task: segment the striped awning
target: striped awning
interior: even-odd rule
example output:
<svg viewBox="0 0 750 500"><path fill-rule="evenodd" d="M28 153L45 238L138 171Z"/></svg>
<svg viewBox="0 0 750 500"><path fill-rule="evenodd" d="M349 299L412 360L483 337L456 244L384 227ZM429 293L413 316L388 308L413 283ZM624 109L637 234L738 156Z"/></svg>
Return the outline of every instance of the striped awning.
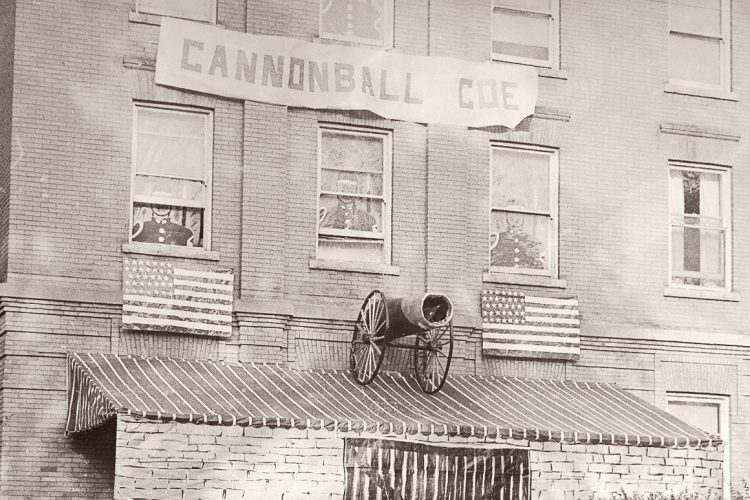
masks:
<svg viewBox="0 0 750 500"><path fill-rule="evenodd" d="M441 392L434 395L424 395L413 377L381 372L372 384L362 387L345 371L303 371L270 364L230 364L201 360L72 353L68 356L69 371L68 382L69 407L66 432L79 432L101 425L119 413L147 419L202 424L304 428L389 434L442 434L480 437L667 447L698 447L718 444L720 439L699 430L611 384L496 377L450 376Z"/></svg>

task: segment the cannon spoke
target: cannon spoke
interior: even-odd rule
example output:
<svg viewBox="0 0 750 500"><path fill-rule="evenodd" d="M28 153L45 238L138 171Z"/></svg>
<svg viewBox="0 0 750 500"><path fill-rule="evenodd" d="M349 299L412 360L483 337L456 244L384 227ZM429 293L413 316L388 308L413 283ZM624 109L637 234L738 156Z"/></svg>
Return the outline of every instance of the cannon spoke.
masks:
<svg viewBox="0 0 750 500"><path fill-rule="evenodd" d="M452 323L417 335L414 354L414 365L418 383L424 392L431 394L438 392L442 387L446 379L452 356L453 339L452 334Z"/></svg>
<svg viewBox="0 0 750 500"><path fill-rule="evenodd" d="M354 375L355 381L363 385L369 384L377 374L383 359L386 347L385 336L387 329L387 311L382 293L376 290L370 293L363 303L355 324L351 343L350 358L350 368Z"/></svg>

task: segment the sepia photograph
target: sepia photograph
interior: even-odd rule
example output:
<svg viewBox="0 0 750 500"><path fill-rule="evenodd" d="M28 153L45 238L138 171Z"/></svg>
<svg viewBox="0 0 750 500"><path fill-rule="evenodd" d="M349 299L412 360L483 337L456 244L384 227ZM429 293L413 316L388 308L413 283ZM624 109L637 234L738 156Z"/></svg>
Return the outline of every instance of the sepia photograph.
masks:
<svg viewBox="0 0 750 500"><path fill-rule="evenodd" d="M743 0L0 0L0 499L319 500L750 500L750 204L750 2Z"/></svg>

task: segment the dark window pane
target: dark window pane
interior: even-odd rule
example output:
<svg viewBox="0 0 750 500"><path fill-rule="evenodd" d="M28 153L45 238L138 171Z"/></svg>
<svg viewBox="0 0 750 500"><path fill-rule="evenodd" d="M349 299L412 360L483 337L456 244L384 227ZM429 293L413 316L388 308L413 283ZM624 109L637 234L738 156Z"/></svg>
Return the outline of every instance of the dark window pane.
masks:
<svg viewBox="0 0 750 500"><path fill-rule="evenodd" d="M152 205L135 203L134 205L131 241L136 242L183 246L202 246L203 216L203 209L158 205Z"/></svg>

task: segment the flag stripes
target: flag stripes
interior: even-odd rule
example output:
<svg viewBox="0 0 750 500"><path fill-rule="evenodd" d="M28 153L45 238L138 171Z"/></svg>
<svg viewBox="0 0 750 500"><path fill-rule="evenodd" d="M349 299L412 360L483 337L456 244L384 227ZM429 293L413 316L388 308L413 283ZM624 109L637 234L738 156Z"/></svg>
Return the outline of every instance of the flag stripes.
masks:
<svg viewBox="0 0 750 500"><path fill-rule="evenodd" d="M404 435L423 434L474 436L480 438L548 440L571 442L627 444L651 444L655 446L695 446L720 440L682 422L634 396L611 385L544 380L467 376L451 376L440 393L429 396L423 395L415 377L385 372L366 387L357 384L350 373L339 371L305 371L264 364L228 364L203 360L70 353L68 361L68 432L83 431L102 424L119 412L152 419L217 424L230 422L242 425L324 429L342 432L363 432ZM470 470L460 467L461 474L488 474L480 468Z"/></svg>
<svg viewBox="0 0 750 500"><path fill-rule="evenodd" d="M481 297L481 306L483 322L483 352L488 355L511 357L576 360L580 357L580 317L577 298L557 298L528 295L522 292L507 290L483 290Z"/></svg>
<svg viewBox="0 0 750 500"><path fill-rule="evenodd" d="M231 327L233 296L233 275L231 271L212 272L181 268L168 262L139 259L125 259L123 269L123 325L132 330L139 330L194 334L227 336L231 335Z"/></svg>
<svg viewBox="0 0 750 500"><path fill-rule="evenodd" d="M530 480L527 449L508 449L458 448L390 440L352 438L345 441L345 500L375 500L400 498L404 500L430 500L435 499L458 500L528 500L530 493Z"/></svg>

